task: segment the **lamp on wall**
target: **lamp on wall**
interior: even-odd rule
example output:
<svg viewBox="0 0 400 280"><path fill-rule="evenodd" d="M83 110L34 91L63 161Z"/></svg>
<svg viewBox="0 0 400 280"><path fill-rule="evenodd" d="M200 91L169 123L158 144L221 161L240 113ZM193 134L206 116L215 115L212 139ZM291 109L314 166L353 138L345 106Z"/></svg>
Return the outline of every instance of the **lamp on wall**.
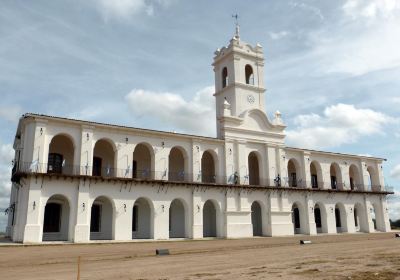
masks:
<svg viewBox="0 0 400 280"><path fill-rule="evenodd" d="M229 148L229 154L232 155L232 150L233 149Z"/></svg>
<svg viewBox="0 0 400 280"><path fill-rule="evenodd" d="M33 203L33 210L35 210L36 206L35 200Z"/></svg>
<svg viewBox="0 0 400 280"><path fill-rule="evenodd" d="M84 212L85 210L85 203L82 203L82 206Z"/></svg>
<svg viewBox="0 0 400 280"><path fill-rule="evenodd" d="M200 212L200 205L197 204L197 212Z"/></svg>
<svg viewBox="0 0 400 280"><path fill-rule="evenodd" d="M162 211L163 213L165 209L165 205L161 205Z"/></svg>
<svg viewBox="0 0 400 280"><path fill-rule="evenodd" d="M126 212L127 207L125 203L124 206L124 211Z"/></svg>
<svg viewBox="0 0 400 280"><path fill-rule="evenodd" d="M44 134L43 133L43 128L40 128L40 135Z"/></svg>
<svg viewBox="0 0 400 280"><path fill-rule="evenodd" d="M128 144L128 142L129 140L127 136L125 139L126 144Z"/></svg>
<svg viewBox="0 0 400 280"><path fill-rule="evenodd" d="M87 140L88 142L89 140L89 136L90 138L89 133L86 134Z"/></svg>
<svg viewBox="0 0 400 280"><path fill-rule="evenodd" d="M165 146L165 142L163 140L161 143L162 148L166 147Z"/></svg>

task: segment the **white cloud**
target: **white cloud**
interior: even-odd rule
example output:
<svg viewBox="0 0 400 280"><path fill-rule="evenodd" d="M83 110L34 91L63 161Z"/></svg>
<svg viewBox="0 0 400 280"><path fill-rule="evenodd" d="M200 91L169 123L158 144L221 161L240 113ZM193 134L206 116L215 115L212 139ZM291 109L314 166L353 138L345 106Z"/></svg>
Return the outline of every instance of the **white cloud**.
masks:
<svg viewBox="0 0 400 280"><path fill-rule="evenodd" d="M396 191L395 190L395 194L391 195L389 195L388 199L389 217L394 221L399 220L400 218L400 192Z"/></svg>
<svg viewBox="0 0 400 280"><path fill-rule="evenodd" d="M400 179L400 164L396 165L390 172L390 176L396 179Z"/></svg>
<svg viewBox="0 0 400 280"><path fill-rule="evenodd" d="M308 38L309 43L312 47L309 54L309 60L316 62L315 73L321 74L342 73L353 76L358 76L366 74L370 72L392 69L400 67L400 28L400 1L396 0L347 0L343 7L341 16L336 24L328 26L324 25L319 29L310 33Z"/></svg>
<svg viewBox="0 0 400 280"><path fill-rule="evenodd" d="M287 131L287 140L289 144L301 147L310 148L319 148L336 147L344 144L356 142L360 137L383 132L383 127L398 120L379 112L374 111L370 109L360 109L356 108L352 105L342 104L338 104L325 108L323 115L312 114L295 116L294 123L298 126L296 129Z"/></svg>
<svg viewBox="0 0 400 280"><path fill-rule="evenodd" d="M370 19L374 19L378 17L389 18L393 17L398 10L400 10L400 2L397 0L347 0L342 7L346 15L347 15L354 19L365 18Z"/></svg>
<svg viewBox="0 0 400 280"><path fill-rule="evenodd" d="M4 230L6 223L7 217L1 211L8 207L9 203L11 184L10 178L11 174L11 162L14 157L14 152L11 144L1 144L0 142L0 232Z"/></svg>
<svg viewBox="0 0 400 280"><path fill-rule="evenodd" d="M186 133L194 133L200 135L204 135L211 136L215 135L216 130L215 125L215 101L213 95L214 91L214 87L210 86L198 91L194 96L192 100L187 101L177 94L165 92L160 93L148 91L141 89L133 89L125 98L133 114L138 117L149 116L164 125L172 126Z"/></svg>
<svg viewBox="0 0 400 280"><path fill-rule="evenodd" d="M21 117L22 111L21 107L16 105L11 105L13 106L1 106L0 109L0 118L2 118L8 121L14 122L15 123L19 121L17 120Z"/></svg>
<svg viewBox="0 0 400 280"><path fill-rule="evenodd" d="M288 4L294 8L299 8L310 12L321 19L322 20L324 20L324 17L320 9L314 6L309 5L304 3L295 2L291 2Z"/></svg>
<svg viewBox="0 0 400 280"><path fill-rule="evenodd" d="M269 32L269 35L272 40L278 40L282 39L286 37L290 34L288 31L281 31L279 32Z"/></svg>
<svg viewBox="0 0 400 280"><path fill-rule="evenodd" d="M150 16L154 14L154 5L160 5L165 7L170 5L174 0L147 0L149 1L143 0L93 0L100 5L99 7L105 18L108 19L112 17L126 19L138 14L144 13Z"/></svg>

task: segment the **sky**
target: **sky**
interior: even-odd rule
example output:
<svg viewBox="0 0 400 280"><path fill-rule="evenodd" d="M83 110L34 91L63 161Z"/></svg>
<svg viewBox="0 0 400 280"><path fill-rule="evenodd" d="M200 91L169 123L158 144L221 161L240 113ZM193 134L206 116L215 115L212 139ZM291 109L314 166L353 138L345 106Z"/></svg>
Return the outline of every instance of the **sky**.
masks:
<svg viewBox="0 0 400 280"><path fill-rule="evenodd" d="M23 113L30 112L153 129L215 136L214 72L211 65L214 51L228 44L234 33L234 21L231 14L238 14L242 40L254 45L259 42L264 48L265 58L266 111L270 117L279 109L287 126L286 144L292 146L388 158L384 164L385 184L394 187L395 194L389 197L391 219L400 219L400 70L400 0L345 0L331 1L261 0L257 1L223 0L86 0L53 1L47 0L24 1L20 0L0 0L0 210L6 208L9 202L11 163L13 156L12 146L19 118ZM7 216L0 212L0 231L5 228Z"/></svg>

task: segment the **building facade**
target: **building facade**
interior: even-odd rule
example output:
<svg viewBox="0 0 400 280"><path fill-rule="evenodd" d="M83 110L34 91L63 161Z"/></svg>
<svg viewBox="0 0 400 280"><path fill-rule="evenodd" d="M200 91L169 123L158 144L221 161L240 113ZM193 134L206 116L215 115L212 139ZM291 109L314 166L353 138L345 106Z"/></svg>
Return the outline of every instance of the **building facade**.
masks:
<svg viewBox="0 0 400 280"><path fill-rule="evenodd" d="M113 240L189 238L217 237L234 238L257 236L276 236L301 234L373 232L390 230L386 197L390 192L385 191L382 164L385 159L294 148L285 146L285 126L280 113L276 112L273 120L269 120L265 112L264 59L263 49L259 44L252 46L241 41L237 32L228 45L216 51L214 58L217 138L213 138L127 127L35 114L25 114L20 119L14 143L15 155L8 221L7 234L14 242L35 243L58 240L77 242L87 242L91 240Z"/></svg>

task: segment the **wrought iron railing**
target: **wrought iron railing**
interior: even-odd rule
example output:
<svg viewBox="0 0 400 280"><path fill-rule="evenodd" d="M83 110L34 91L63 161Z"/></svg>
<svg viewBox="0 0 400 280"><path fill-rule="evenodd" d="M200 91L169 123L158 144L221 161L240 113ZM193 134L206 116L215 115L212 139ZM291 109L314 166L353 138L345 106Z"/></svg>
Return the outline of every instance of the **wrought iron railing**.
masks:
<svg viewBox="0 0 400 280"><path fill-rule="evenodd" d="M68 165L62 165L55 168L46 163L35 162L26 162L15 164L12 170L12 176L13 180L20 175L25 174L29 174L44 173L56 175L75 175L108 178L122 178L144 180L163 180L177 182L204 183L213 184L255 186L270 186L297 189L308 189L312 188L312 181L300 180L292 181L289 177L263 178L251 178L249 175L239 176L237 172L227 176L223 176L211 174L202 174L201 170L197 174L181 172L156 171L148 169L134 170L130 168L122 169L115 168L111 166L100 167ZM344 183L336 183L336 190L375 191L391 191L388 187L384 188L380 185L366 186L359 184L352 184L353 189L350 189L350 186L346 187ZM318 181L317 189L332 189L330 184L322 182Z"/></svg>

